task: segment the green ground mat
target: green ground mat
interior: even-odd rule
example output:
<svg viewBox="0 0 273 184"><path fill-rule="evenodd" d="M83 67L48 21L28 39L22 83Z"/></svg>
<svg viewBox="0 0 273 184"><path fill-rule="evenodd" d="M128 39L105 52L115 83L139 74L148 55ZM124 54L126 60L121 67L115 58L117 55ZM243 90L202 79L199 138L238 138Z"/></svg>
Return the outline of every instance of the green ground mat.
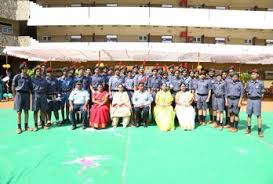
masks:
<svg viewBox="0 0 273 184"><path fill-rule="evenodd" d="M240 131L233 135L226 130L222 131L207 126L198 128L191 132L185 132L178 128L174 131L166 133L162 132L155 126L125 129L121 128L97 131L92 129L71 131L70 126L54 127L48 130L40 130L36 133L26 132L20 135L15 134L16 128L16 113L11 109L0 109L0 184L32 184L36 183L43 184L55 183L74 184L88 183L99 184L178 184L186 183L193 184L273 184L273 112L263 113L264 127L264 139L257 137L257 125L254 117L252 135L245 135L244 131L246 123L246 114L242 111L241 118ZM33 126L33 120L29 125ZM32 120L32 112L30 118Z"/></svg>

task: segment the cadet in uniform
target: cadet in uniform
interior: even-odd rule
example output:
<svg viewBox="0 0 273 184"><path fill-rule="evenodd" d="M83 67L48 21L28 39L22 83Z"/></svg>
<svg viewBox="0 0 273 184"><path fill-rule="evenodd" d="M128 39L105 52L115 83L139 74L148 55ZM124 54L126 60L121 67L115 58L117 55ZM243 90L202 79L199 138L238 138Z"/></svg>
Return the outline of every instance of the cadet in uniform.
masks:
<svg viewBox="0 0 273 184"><path fill-rule="evenodd" d="M17 113L17 126L18 126L17 130L17 134L21 134L22 133L21 122L21 115L23 109L24 111L25 118L25 122L24 126L26 131L30 131L33 129L29 128L28 123L30 104L30 94L32 87L31 79L27 74L28 67L26 63L22 63L19 67L21 73L16 75L13 79L12 84L12 89L14 98L15 96L14 103L14 109Z"/></svg>
<svg viewBox="0 0 273 184"><path fill-rule="evenodd" d="M138 65L134 65L132 69L133 71L132 70L133 74L133 78L134 77L138 74L139 70L139 69Z"/></svg>
<svg viewBox="0 0 273 184"><path fill-rule="evenodd" d="M186 89L189 90L190 90L191 86L191 78L192 77L188 76L188 72L187 69L184 69L182 73L182 76L183 82L186 86Z"/></svg>
<svg viewBox="0 0 273 184"><path fill-rule="evenodd" d="M261 101L263 97L264 91L265 93L264 83L256 78L258 78L258 71L255 69L253 69L251 73L251 80L247 82L246 89L248 99L247 102L247 109L246 109L248 117L247 119L248 125L246 132L246 134L250 134L251 132L251 122L252 114L253 114L257 117L258 125L258 135L259 137L263 137L262 127L261 108Z"/></svg>
<svg viewBox="0 0 273 184"><path fill-rule="evenodd" d="M235 73L234 73L232 78L232 82L228 82L226 88L226 100L230 117L230 122L231 126L230 131L232 132L236 132L238 131L239 115L241 104L244 92L243 84L242 83L239 79L239 74Z"/></svg>
<svg viewBox="0 0 273 184"><path fill-rule="evenodd" d="M210 99L208 105L210 116L210 123L215 123L216 121L216 111L213 111L212 101L214 94L212 89ZM215 81L215 70L214 68L210 68L209 70L208 77L209 82L210 80L211 85L213 85Z"/></svg>
<svg viewBox="0 0 273 184"><path fill-rule="evenodd" d="M169 71L169 75L168 76L169 80L172 80L175 76L175 74L174 65L171 65L168 67Z"/></svg>
<svg viewBox="0 0 273 184"><path fill-rule="evenodd" d="M85 90L89 91L89 85L90 87L89 80L85 75L84 76L85 72L84 68L82 65L78 70L78 76L75 77L75 79L74 84L79 81L81 81L82 85L82 88Z"/></svg>
<svg viewBox="0 0 273 184"><path fill-rule="evenodd" d="M155 100L157 92L159 91L162 83L161 84L161 79L158 75L158 70L157 68L153 68L152 71L152 76L148 78L148 80L147 84L148 90L151 94L153 98L153 103L152 101L151 108L152 121L154 124L154 119L153 112L155 104Z"/></svg>
<svg viewBox="0 0 273 184"><path fill-rule="evenodd" d="M139 83L143 83L144 85L145 90L147 87L147 76L146 76L144 67L143 65L139 67L139 72L134 78L134 91L136 91L139 89L137 88Z"/></svg>
<svg viewBox="0 0 273 184"><path fill-rule="evenodd" d="M134 79L132 70L128 70L127 72L127 76L125 78L124 82L124 86L126 90L128 93L130 99L132 98L134 91Z"/></svg>
<svg viewBox="0 0 273 184"><path fill-rule="evenodd" d="M205 121L207 113L208 105L209 100L211 95L211 84L209 80L207 79L206 78L206 73L204 70L200 72L199 80L198 81L195 88L195 93L197 106L199 118L199 121L200 125L206 125L206 121Z"/></svg>
<svg viewBox="0 0 273 184"><path fill-rule="evenodd" d="M170 88L170 81L168 77L168 73L167 72L163 72L163 75L161 79L162 83L163 85L163 83L167 84L168 88Z"/></svg>
<svg viewBox="0 0 273 184"><path fill-rule="evenodd" d="M62 119L62 124L69 120L69 102L68 98L74 86L74 81L73 74L72 72L74 71L67 69L69 68L64 68L63 71L63 76L58 79L60 87L61 99L62 99L61 106ZM66 115L65 112L65 108L66 110Z"/></svg>
<svg viewBox="0 0 273 184"><path fill-rule="evenodd" d="M94 70L94 74L91 78L90 88L91 92L93 92L97 90L98 85L103 83L103 80L100 74L100 71L98 66L96 66Z"/></svg>
<svg viewBox="0 0 273 184"><path fill-rule="evenodd" d="M224 127L220 125L223 125L223 113L225 105L225 100L226 88L225 90L226 85L225 81L222 79L222 75L223 74L220 73L216 74L216 79L212 85L212 89L214 96L213 94L212 101L212 107L215 114L216 112L216 117L215 121L212 126L212 127L216 128L221 127Z"/></svg>
<svg viewBox="0 0 273 184"><path fill-rule="evenodd" d="M197 69L196 71L193 71L194 73L193 77L191 79L190 86L191 86L190 88L191 92L193 95L195 100L193 101L192 105L195 110L195 122L198 122L198 111L197 107L196 98L197 98L195 94L196 94L196 89L199 77L199 73Z"/></svg>
<svg viewBox="0 0 273 184"><path fill-rule="evenodd" d="M174 76L170 82L170 88L173 96L175 97L177 92L180 91L180 87L183 82L183 80L180 75L180 71L178 70L176 70L175 73L175 78Z"/></svg>
<svg viewBox="0 0 273 184"><path fill-rule="evenodd" d="M105 87L104 89L107 90L109 90L109 81L112 76L112 75L109 74L108 71L109 73L109 68L106 66L104 66L103 69L103 71L101 75L103 82L103 83Z"/></svg>
<svg viewBox="0 0 273 184"><path fill-rule="evenodd" d="M120 77L120 70L121 69L117 68L115 70L115 75L110 78L109 81L109 95L111 99L114 95L114 93L118 91L118 87L121 83L122 86L124 83L124 79L121 75Z"/></svg>
<svg viewBox="0 0 273 184"><path fill-rule="evenodd" d="M34 113L34 118L35 126L33 129L33 131L37 131L38 129L38 115L39 111L40 111L42 123L41 124L42 128L47 129L48 127L44 124L46 116L46 113L48 110L47 96L46 95L48 91L48 84L45 78L42 77L41 69L40 67L36 67L34 70L34 76L32 79L32 110Z"/></svg>
<svg viewBox="0 0 273 184"><path fill-rule="evenodd" d="M56 124L59 125L60 125L59 118L59 111L61 103L60 87L59 82L53 75L52 77L53 69L50 67L48 67L46 73L47 73L46 80L48 84L47 100L48 102L47 121L47 125L50 126L51 126L51 114L53 110L53 112L56 120Z"/></svg>

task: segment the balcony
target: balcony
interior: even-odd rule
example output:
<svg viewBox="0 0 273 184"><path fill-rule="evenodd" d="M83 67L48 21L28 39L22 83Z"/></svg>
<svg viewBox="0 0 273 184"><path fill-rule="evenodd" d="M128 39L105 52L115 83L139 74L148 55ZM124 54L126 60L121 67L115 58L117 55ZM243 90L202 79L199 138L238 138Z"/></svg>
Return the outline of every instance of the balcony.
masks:
<svg viewBox="0 0 273 184"><path fill-rule="evenodd" d="M0 17L2 18L14 20L28 20L29 16L29 12L30 4L29 0L3 0L5 1L1 1L0 6Z"/></svg>
<svg viewBox="0 0 273 184"><path fill-rule="evenodd" d="M37 26L78 25L124 25L169 26L178 26L201 27L235 28L256 29L273 29L273 12L265 11L253 11L231 10L200 9L172 8L126 7L74 7L52 8L44 8L34 3L30 3L30 17L28 21L28 26Z"/></svg>

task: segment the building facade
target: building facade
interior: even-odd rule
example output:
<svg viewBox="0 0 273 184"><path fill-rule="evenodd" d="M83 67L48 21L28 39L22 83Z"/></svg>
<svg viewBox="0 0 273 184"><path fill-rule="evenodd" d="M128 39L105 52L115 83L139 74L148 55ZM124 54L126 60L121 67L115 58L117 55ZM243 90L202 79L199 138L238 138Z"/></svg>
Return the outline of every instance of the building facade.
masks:
<svg viewBox="0 0 273 184"><path fill-rule="evenodd" d="M75 42L146 42L189 43L212 44L237 45L255 45L267 47L273 45L273 29L271 25L271 20L273 23L273 0L171 0L167 1L159 0L143 0L139 1L123 0L38 0L34 1L20 0L16 1L10 0L4 0L0 7L1 11L0 19L2 33L0 41L2 46L11 45L22 45L20 41L27 45L31 42L30 39L35 39L42 43ZM105 12L112 13L113 17L104 17ZM164 14L163 19L159 20L155 16ZM236 24L237 17L239 24ZM212 64L207 63L208 66Z"/></svg>

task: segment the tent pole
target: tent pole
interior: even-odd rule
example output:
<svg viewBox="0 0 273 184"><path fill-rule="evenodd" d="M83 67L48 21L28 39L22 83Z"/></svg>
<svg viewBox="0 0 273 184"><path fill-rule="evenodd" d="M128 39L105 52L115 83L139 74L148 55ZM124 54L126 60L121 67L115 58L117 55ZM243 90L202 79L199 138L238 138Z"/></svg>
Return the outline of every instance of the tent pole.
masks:
<svg viewBox="0 0 273 184"><path fill-rule="evenodd" d="M6 60L6 64L8 64L8 56L6 52L5 54L6 58L5 56Z"/></svg>

